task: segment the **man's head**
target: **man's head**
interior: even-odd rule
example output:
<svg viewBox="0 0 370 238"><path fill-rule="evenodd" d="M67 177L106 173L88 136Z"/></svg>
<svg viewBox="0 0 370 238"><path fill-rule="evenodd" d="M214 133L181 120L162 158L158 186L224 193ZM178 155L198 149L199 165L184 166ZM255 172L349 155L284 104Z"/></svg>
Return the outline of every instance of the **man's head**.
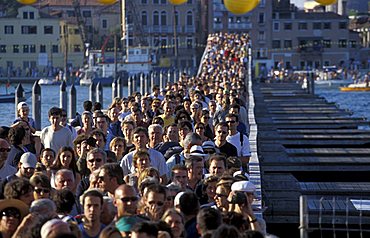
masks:
<svg viewBox="0 0 370 238"><path fill-rule="evenodd" d="M35 170L36 166L37 160L35 155L29 152L27 152L22 155L18 164L18 168L19 170L16 174L20 177L30 178L33 174Z"/></svg>
<svg viewBox="0 0 370 238"><path fill-rule="evenodd" d="M200 234L203 235L210 231L216 230L222 223L222 216L220 211L211 207L206 207L202 209L201 208L197 216L197 229Z"/></svg>
<svg viewBox="0 0 370 238"><path fill-rule="evenodd" d="M133 227L132 231L131 238L157 238L158 236L158 227L155 223L151 222L140 222L142 223L138 223Z"/></svg>
<svg viewBox="0 0 370 238"><path fill-rule="evenodd" d="M210 174L218 176L221 176L226 170L226 159L224 156L215 154L211 156L209 160L209 170Z"/></svg>
<svg viewBox="0 0 370 238"><path fill-rule="evenodd" d="M188 173L188 179L191 180L201 180L203 175L204 164L203 157L191 156L189 158L185 160L185 165L187 169Z"/></svg>
<svg viewBox="0 0 370 238"><path fill-rule="evenodd" d="M71 233L70 227L68 223L56 218L46 222L41 228L40 235L41 233L41 238L55 237L68 234L72 234Z"/></svg>
<svg viewBox="0 0 370 238"><path fill-rule="evenodd" d="M9 143L4 139L0 139L0 168L2 168L6 161L11 148L10 147Z"/></svg>
<svg viewBox="0 0 370 238"><path fill-rule="evenodd" d="M193 127L191 123L192 122L186 121L182 121L178 124L179 136L180 141L183 141L187 135L189 133L193 131Z"/></svg>
<svg viewBox="0 0 370 238"><path fill-rule="evenodd" d="M229 127L229 130L236 131L237 129L238 124L239 126L239 116L236 114L227 114L225 118L226 119L225 121Z"/></svg>
<svg viewBox="0 0 370 238"><path fill-rule="evenodd" d="M58 170L55 175L55 187L57 190L66 189L71 190L69 191L74 191L74 190L76 187L75 181L75 177L72 171L67 169L60 169L62 170Z"/></svg>
<svg viewBox="0 0 370 238"><path fill-rule="evenodd" d="M87 159L87 168L92 172L100 168L106 161L106 155L105 151L99 148L94 148L94 149L89 151L87 154L86 161Z"/></svg>
<svg viewBox="0 0 370 238"><path fill-rule="evenodd" d="M187 169L185 165L181 165L177 164L172 169L172 181L180 186L182 190L185 190L188 184L188 180Z"/></svg>
<svg viewBox="0 0 370 238"><path fill-rule="evenodd" d="M135 127L135 123L132 121L126 121L126 120L121 123L121 129L124 136L126 140L127 141L131 141L132 137L132 133Z"/></svg>
<svg viewBox="0 0 370 238"><path fill-rule="evenodd" d="M153 145L154 146L162 142L163 129L161 125L157 124L151 124L148 128L148 130L149 138L151 146Z"/></svg>
<svg viewBox="0 0 370 238"><path fill-rule="evenodd" d="M105 164L100 168L98 176L98 180L99 188L105 192L109 192L109 193L113 194L116 188L120 185L124 183L123 178L123 173L122 169L119 164L115 163L109 163Z"/></svg>
<svg viewBox="0 0 370 238"><path fill-rule="evenodd" d="M165 101L163 105L163 110L165 115L168 116L172 116L174 113L174 105L173 103L169 101Z"/></svg>
<svg viewBox="0 0 370 238"><path fill-rule="evenodd" d="M215 139L216 141L225 142L226 140L226 138L228 134L228 130L229 128L227 124L223 122L219 123L215 126Z"/></svg>
<svg viewBox="0 0 370 238"><path fill-rule="evenodd" d="M34 200L33 193L33 188L28 179L24 178L17 178L12 180L5 185L4 192L4 197L7 199L17 199L22 201L29 206L30 206L33 200Z"/></svg>
<svg viewBox="0 0 370 238"><path fill-rule="evenodd" d="M132 138L132 143L135 145L136 149L142 148L140 149L146 148L147 142L148 144L148 139L149 137L147 129L143 127L138 127L133 131Z"/></svg>
<svg viewBox="0 0 370 238"><path fill-rule="evenodd" d="M124 184L118 187L115 191L114 198L114 204L117 208L117 217L119 218L123 216L134 215L136 214L138 201L138 195L134 187Z"/></svg>
<svg viewBox="0 0 370 238"><path fill-rule="evenodd" d="M188 154L189 152L190 154L190 149L195 145L201 146L202 144L202 140L200 136L197 133L191 132L187 134L183 141L184 152Z"/></svg>
<svg viewBox="0 0 370 238"><path fill-rule="evenodd" d="M164 132L167 139L167 141L172 142L178 142L179 140L179 130L176 124L172 124L170 125L165 127Z"/></svg>
<svg viewBox="0 0 370 238"><path fill-rule="evenodd" d="M185 215L186 220L190 220L191 218L196 216L199 210L199 202L198 198L194 192L184 192L179 199L179 208L181 212Z"/></svg>
<svg viewBox="0 0 370 238"><path fill-rule="evenodd" d="M148 186L145 191L144 200L145 206L148 212L150 217L154 220L159 220L162 216L164 212L164 205L166 198L166 192L165 188L161 185L157 184L155 184Z"/></svg>
<svg viewBox="0 0 370 238"><path fill-rule="evenodd" d="M99 191L95 189L90 189L92 190L88 190L82 195L81 199L83 207L84 213L84 217L90 222L100 222L100 215L102 211L103 202L103 194Z"/></svg>
<svg viewBox="0 0 370 238"><path fill-rule="evenodd" d="M62 110L61 109L56 107L52 107L49 111L48 113L49 121L50 122L52 126L56 126L60 124L61 117L62 113Z"/></svg>
<svg viewBox="0 0 370 238"><path fill-rule="evenodd" d="M104 149L105 147L106 141L106 137L102 130L100 129L94 129L91 133L90 135L96 140L96 144L98 148Z"/></svg>
<svg viewBox="0 0 370 238"><path fill-rule="evenodd" d="M109 119L106 115L102 114L98 114L95 120L95 127L102 130L104 134L106 134L108 129L109 123Z"/></svg>
<svg viewBox="0 0 370 238"><path fill-rule="evenodd" d="M54 163L55 159L55 153L53 149L49 148L44 148L41 152L41 154L40 159L42 164L47 168L51 167Z"/></svg>

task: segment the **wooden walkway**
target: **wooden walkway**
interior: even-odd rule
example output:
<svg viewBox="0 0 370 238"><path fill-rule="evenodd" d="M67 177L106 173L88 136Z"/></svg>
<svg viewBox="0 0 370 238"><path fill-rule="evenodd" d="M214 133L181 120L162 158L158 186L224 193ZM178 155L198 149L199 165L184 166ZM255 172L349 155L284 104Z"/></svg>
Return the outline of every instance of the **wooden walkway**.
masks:
<svg viewBox="0 0 370 238"><path fill-rule="evenodd" d="M272 233L279 235L278 230L273 228L289 224L298 229L299 223L299 195L307 195L310 223L317 223L320 216L323 224L331 224L334 211L337 221L347 222L349 226L358 226L359 212L349 199L370 199L370 131L359 129L364 126L370 126L369 121L364 118L354 118L349 110L340 109L333 103L329 103L323 98L313 95L309 95L296 84L283 83L279 84L261 84L254 85L255 107L255 118L258 129L258 154L260 163L263 200L267 209L264 213L264 217L267 223L267 227L272 227ZM370 224L369 212L363 211L362 220Z"/></svg>

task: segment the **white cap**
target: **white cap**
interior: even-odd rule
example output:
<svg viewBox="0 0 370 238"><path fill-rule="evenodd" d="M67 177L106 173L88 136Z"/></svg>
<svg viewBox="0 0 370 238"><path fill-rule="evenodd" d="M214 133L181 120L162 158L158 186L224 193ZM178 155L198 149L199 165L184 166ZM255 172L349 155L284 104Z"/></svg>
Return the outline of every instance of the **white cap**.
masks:
<svg viewBox="0 0 370 238"><path fill-rule="evenodd" d="M188 155L193 156L197 156L204 157L208 155L204 153L202 146L197 145L193 145L190 150L190 154Z"/></svg>
<svg viewBox="0 0 370 238"><path fill-rule="evenodd" d="M233 191L238 191L250 193L254 193L256 191L256 187L255 186L252 182L248 181L237 181L232 184L231 189Z"/></svg>
<svg viewBox="0 0 370 238"><path fill-rule="evenodd" d="M22 166L25 168L36 168L36 166L37 160L35 155L29 152L27 152L23 154L20 159L20 163L22 163Z"/></svg>
<svg viewBox="0 0 370 238"><path fill-rule="evenodd" d="M28 104L25 102L19 102L17 105L17 110L19 110L24 107L25 107L29 108Z"/></svg>

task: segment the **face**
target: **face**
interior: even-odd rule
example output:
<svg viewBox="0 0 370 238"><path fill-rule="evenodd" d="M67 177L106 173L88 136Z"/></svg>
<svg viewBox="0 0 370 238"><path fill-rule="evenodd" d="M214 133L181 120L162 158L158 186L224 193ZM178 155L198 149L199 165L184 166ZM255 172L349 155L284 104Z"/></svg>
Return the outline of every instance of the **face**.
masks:
<svg viewBox="0 0 370 238"><path fill-rule="evenodd" d="M177 214L172 214L168 216L163 220L171 227L172 232L175 238L176 237L180 237L180 236L184 230L184 224L183 224L181 216L180 216Z"/></svg>
<svg viewBox="0 0 370 238"><path fill-rule="evenodd" d="M22 165L20 167L20 172L23 178L24 177L25 177L29 179L33 174L35 170L34 168L29 167L27 168Z"/></svg>
<svg viewBox="0 0 370 238"><path fill-rule="evenodd" d="M138 197L136 191L131 187L124 186L122 187L121 187L115 191L115 205L117 208L117 213L118 217L120 217L126 215L132 215L136 214L137 209Z"/></svg>
<svg viewBox="0 0 370 238"><path fill-rule="evenodd" d="M190 128L189 129L186 125L185 127L179 129L179 134L180 140L184 140L187 134L191 131Z"/></svg>
<svg viewBox="0 0 370 238"><path fill-rule="evenodd" d="M61 119L61 125L65 126L67 122L67 113L66 112L62 112Z"/></svg>
<svg viewBox="0 0 370 238"><path fill-rule="evenodd" d="M0 228L0 232L8 233L9 234L13 234L17 228L20 222L21 218L20 212L16 209L4 209L1 213Z"/></svg>
<svg viewBox="0 0 370 238"><path fill-rule="evenodd" d="M49 188L44 187L40 184L38 184L38 185L34 187L33 194L34 200L36 200L46 198L50 198L50 192L51 192Z"/></svg>
<svg viewBox="0 0 370 238"><path fill-rule="evenodd" d="M20 196L19 199L20 200L22 201L29 206L31 205L31 204L34 200L33 192L34 191L30 190L28 192Z"/></svg>
<svg viewBox="0 0 370 238"><path fill-rule="evenodd" d="M60 124L60 115L51 115L49 118L49 123L50 121L51 125L56 126Z"/></svg>
<svg viewBox="0 0 370 238"><path fill-rule="evenodd" d="M114 107L115 108L110 108L112 109L108 112L110 112L109 114L112 121L116 121L118 120L119 110L118 108Z"/></svg>
<svg viewBox="0 0 370 238"><path fill-rule="evenodd" d="M226 119L226 123L227 123L230 129L236 130L237 126L238 126L238 122L237 122L235 117L227 117Z"/></svg>
<svg viewBox="0 0 370 238"><path fill-rule="evenodd" d="M108 173L107 173L105 169L101 169L99 172L97 179L98 184L98 188L105 192L109 192L114 192L114 190L112 191L111 186L111 178Z"/></svg>
<svg viewBox="0 0 370 238"><path fill-rule="evenodd" d="M214 198L216 194L216 186L217 182L212 182L208 183L208 185L206 189L206 193L209 199L213 201L214 201Z"/></svg>
<svg viewBox="0 0 370 238"><path fill-rule="evenodd" d="M202 179L203 173L204 165L203 161L199 161L197 162L193 162L193 165L191 169L190 170L191 174L190 177L188 173L188 176L190 178L194 178L192 179L198 180Z"/></svg>
<svg viewBox="0 0 370 238"><path fill-rule="evenodd" d="M203 124L198 124L195 128L195 132L199 135L204 135L204 132L205 128Z"/></svg>
<svg viewBox="0 0 370 238"><path fill-rule="evenodd" d="M215 129L215 135L216 140L221 141L225 141L228 134L228 128L225 126L217 126Z"/></svg>
<svg viewBox="0 0 370 238"><path fill-rule="evenodd" d="M27 118L29 115L29 109L30 111L29 107L23 107L18 111L21 118Z"/></svg>
<svg viewBox="0 0 370 238"><path fill-rule="evenodd" d="M98 153L93 153L95 154L90 154L88 158L87 159L87 166L88 168L91 172L96 170L100 168L104 163L103 158L104 158L102 154Z"/></svg>
<svg viewBox="0 0 370 238"><path fill-rule="evenodd" d="M149 192L145 200L145 204L148 209L149 213L154 217L160 217L162 216L164 211L165 195L160 193L150 192Z"/></svg>
<svg viewBox="0 0 370 238"><path fill-rule="evenodd" d="M220 161L212 160L209 167L210 174L218 176L221 176L225 171L225 165L223 161Z"/></svg>
<svg viewBox="0 0 370 238"><path fill-rule="evenodd" d="M170 126L167 131L167 136L170 142L171 141L176 141L176 143L179 139L179 131L177 127L175 126Z"/></svg>
<svg viewBox="0 0 370 238"><path fill-rule="evenodd" d="M49 167L52 165L53 165L54 161L54 155L52 151L45 151L43 153L42 152L41 161L44 166L48 168Z"/></svg>
<svg viewBox="0 0 370 238"><path fill-rule="evenodd" d="M62 168L69 168L71 162L73 157L72 153L69 151L65 151L60 154L60 159L59 157L62 166L64 167Z"/></svg>
<svg viewBox="0 0 370 238"><path fill-rule="evenodd" d="M154 128L149 129L149 137L150 141L155 143L156 144L161 142L162 141L162 137L161 128L156 127Z"/></svg>
<svg viewBox="0 0 370 238"><path fill-rule="evenodd" d="M123 135L125 136L126 141L129 140L131 141L132 134L134 127L133 129L133 125L129 124L124 124L122 128Z"/></svg>
<svg viewBox="0 0 370 238"><path fill-rule="evenodd" d="M121 141L116 141L113 145L111 149L116 155L117 159L121 159L123 157L124 147L124 143Z"/></svg>
<svg viewBox="0 0 370 238"><path fill-rule="evenodd" d="M108 124L105 117L97 117L96 122L96 127L100 129L104 132L106 132L108 127Z"/></svg>
<svg viewBox="0 0 370 238"><path fill-rule="evenodd" d="M228 195L225 189L224 189L220 186L219 185L216 189L216 194L214 198L214 199L216 202L216 206L219 208L223 208L228 209L228 203L227 199Z"/></svg>
<svg viewBox="0 0 370 238"><path fill-rule="evenodd" d="M96 144L98 148L100 148L104 149L105 145L105 143L103 135L99 134L95 134L94 133L93 138L96 139Z"/></svg>
<svg viewBox="0 0 370 238"><path fill-rule="evenodd" d="M215 101L211 101L209 104L209 108L211 112L215 112L217 107L216 104L216 102Z"/></svg>
<svg viewBox="0 0 370 238"><path fill-rule="evenodd" d="M169 103L165 103L163 109L164 109L164 113L167 115L172 115L174 111L174 104L172 103L167 102Z"/></svg>
<svg viewBox="0 0 370 238"><path fill-rule="evenodd" d="M72 172L68 173L62 173L58 174L58 175L55 179L55 186L57 190L60 190L65 188L71 191L74 191L75 185L75 181L74 176Z"/></svg>
<svg viewBox="0 0 370 238"><path fill-rule="evenodd" d="M173 182L177 183L183 189L185 189L188 183L188 179L187 172L186 170L174 170L173 173Z"/></svg>
<svg viewBox="0 0 370 238"><path fill-rule="evenodd" d="M102 208L101 200L99 197L91 196L87 196L84 200L84 215L88 221L92 222L93 221L99 221L100 219L100 215Z"/></svg>
<svg viewBox="0 0 370 238"><path fill-rule="evenodd" d="M0 168L2 168L2 167L6 161L11 148L10 147L9 143L6 140L0 139Z"/></svg>
<svg viewBox="0 0 370 238"><path fill-rule="evenodd" d="M146 168L150 167L150 160L148 156L143 156L139 158L136 161L136 166L139 172L140 171L141 171Z"/></svg>
<svg viewBox="0 0 370 238"><path fill-rule="evenodd" d="M136 148L145 148L147 143L148 143L148 139L145 133L144 132L140 132L138 133L133 135L133 139L132 143L134 144Z"/></svg>

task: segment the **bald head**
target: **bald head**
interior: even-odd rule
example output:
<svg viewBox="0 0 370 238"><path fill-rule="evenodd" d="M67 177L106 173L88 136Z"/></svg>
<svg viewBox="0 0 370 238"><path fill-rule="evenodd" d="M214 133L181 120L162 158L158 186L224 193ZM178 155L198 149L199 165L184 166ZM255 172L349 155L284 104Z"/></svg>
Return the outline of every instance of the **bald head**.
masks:
<svg viewBox="0 0 370 238"><path fill-rule="evenodd" d="M115 191L115 199L114 203L117 208L117 215L119 218L123 216L132 215L136 214L137 204L138 200L138 196L136 191L132 186L125 184L123 184L118 187Z"/></svg>
<svg viewBox="0 0 370 238"><path fill-rule="evenodd" d="M7 159L9 151L10 151L10 145L5 139L1 139L0 137L0 168L2 168Z"/></svg>

